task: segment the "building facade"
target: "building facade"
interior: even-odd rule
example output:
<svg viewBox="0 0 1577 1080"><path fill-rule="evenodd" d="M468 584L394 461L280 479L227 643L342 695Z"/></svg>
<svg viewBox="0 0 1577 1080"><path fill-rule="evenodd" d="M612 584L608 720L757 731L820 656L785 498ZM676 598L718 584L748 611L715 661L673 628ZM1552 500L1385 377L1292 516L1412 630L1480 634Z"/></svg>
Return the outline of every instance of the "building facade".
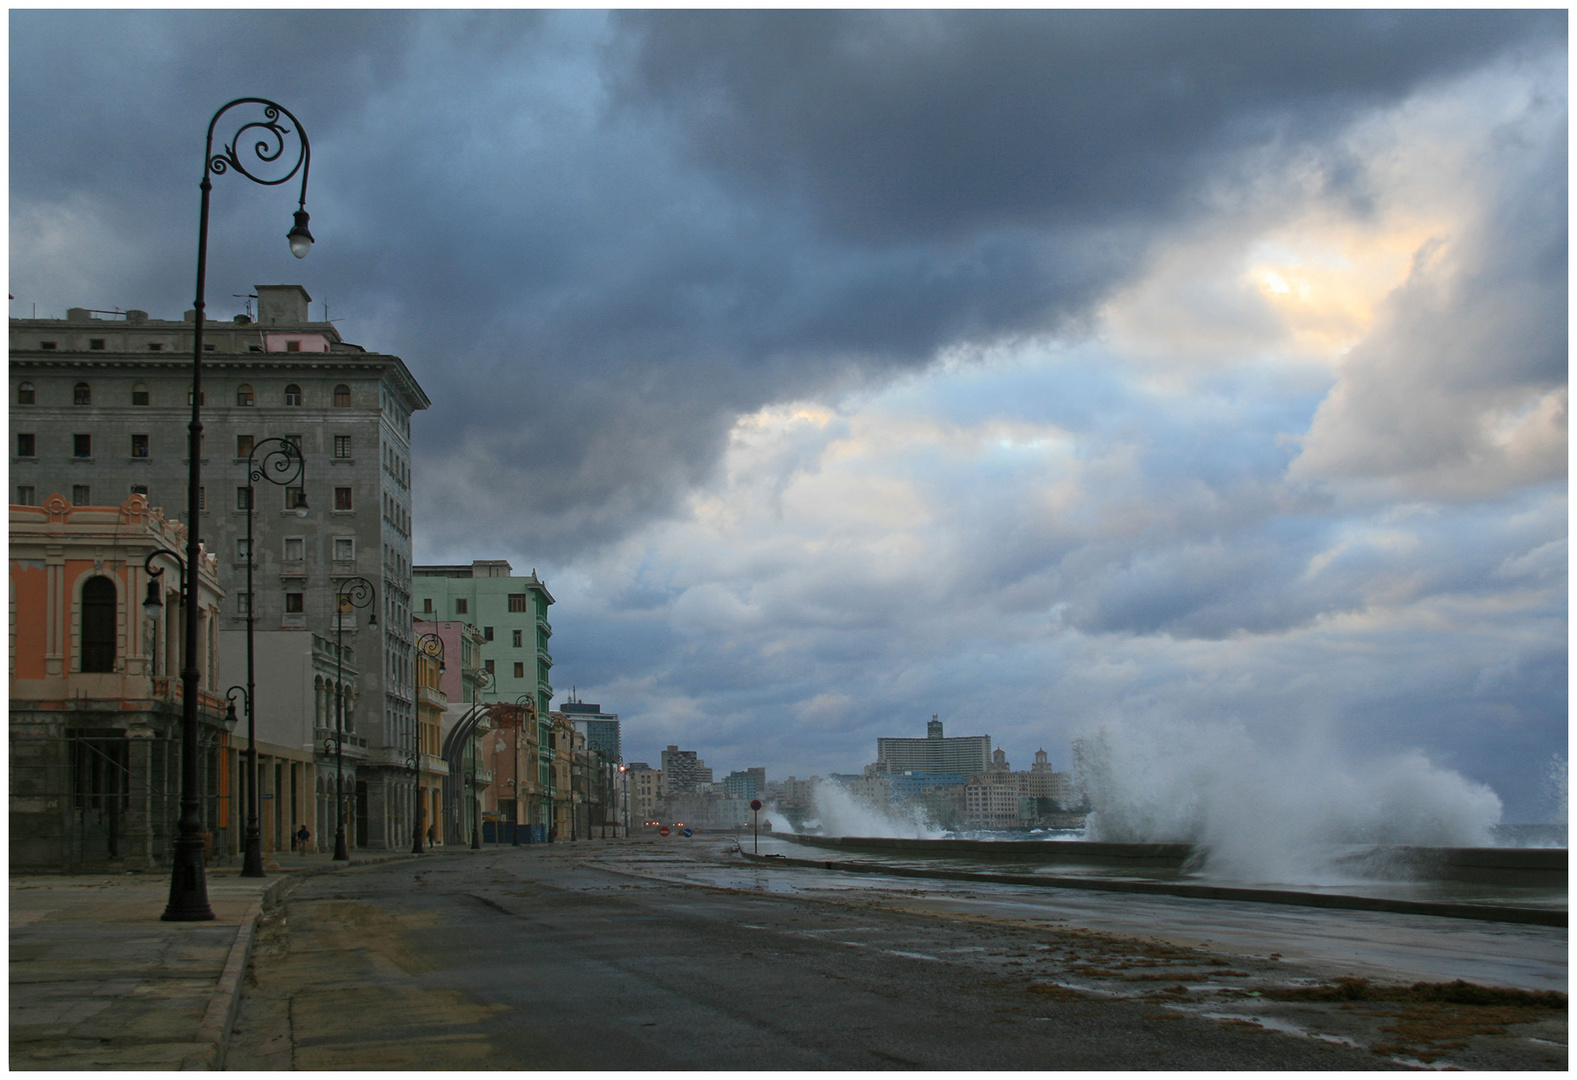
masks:
<svg viewBox="0 0 1577 1080"><path fill-rule="evenodd" d="M133 495L116 506L76 506L53 492L36 505L9 507L10 605L10 864L12 869L136 869L169 864L180 811L185 617L181 584L187 531ZM215 560L204 553L198 572L199 788L210 856L235 850L241 822L236 798L237 761L219 685L216 632L223 601Z"/></svg>
<svg viewBox="0 0 1577 1080"><path fill-rule="evenodd" d="M478 646L480 665L489 673L491 700L516 704L524 695L534 698L538 726L534 738L525 740L538 748L530 766L533 806L522 810L521 822L552 824L553 808L549 791L556 786L551 763L554 738L550 712L552 696L549 606L555 601L536 574L513 576L510 563L502 560L477 560L467 565L426 565L413 568L413 600L418 618L443 624L455 620L476 626L482 635Z"/></svg>
<svg viewBox="0 0 1577 1080"><path fill-rule="evenodd" d="M876 770L889 773L912 773L922 775L957 774L967 776L989 769L992 755L990 736L944 737L942 722L934 715L927 727L927 738L878 738Z"/></svg>
<svg viewBox="0 0 1577 1080"><path fill-rule="evenodd" d="M674 797L696 794L712 783L712 772L698 756L697 752L680 750L677 745L671 745L661 752L661 771L663 778L663 797Z"/></svg>
<svg viewBox="0 0 1577 1080"><path fill-rule="evenodd" d="M200 528L203 545L218 558L218 578L226 596L219 622L220 634L244 634L249 612L258 631L297 631L294 657L301 668L315 664L314 632L356 650L358 693L346 726L366 745L347 780L358 821L350 842L382 849L406 844L417 790L403 750L416 738L414 658L411 647L411 416L431 403L399 357L373 353L343 341L333 324L309 319L310 296L299 285L257 286L258 316L204 323ZM76 504L117 503L133 493L168 511L188 506L188 436L192 391L193 319L157 320L140 311L106 313L72 308L65 319L11 319L10 405L12 502L27 505L56 490ZM268 439L288 440L301 452L303 481L279 487L249 478ZM336 610L341 583L357 576L373 583L376 607L347 613ZM229 658L245 653L226 647L223 684L246 683ZM268 673L257 673L260 710L275 689ZM311 745L320 772L329 762L320 739ZM296 515L297 486L306 497L308 515ZM251 594L245 588L248 555L254 572ZM245 550L249 516L253 532L252 551Z"/></svg>

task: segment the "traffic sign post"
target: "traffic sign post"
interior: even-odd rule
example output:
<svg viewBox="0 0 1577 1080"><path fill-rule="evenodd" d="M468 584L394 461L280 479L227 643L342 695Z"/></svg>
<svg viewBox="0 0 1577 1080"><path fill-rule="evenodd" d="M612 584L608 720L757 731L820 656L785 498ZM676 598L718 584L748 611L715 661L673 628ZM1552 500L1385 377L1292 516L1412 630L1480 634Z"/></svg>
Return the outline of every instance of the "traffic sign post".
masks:
<svg viewBox="0 0 1577 1080"><path fill-rule="evenodd" d="M752 799L750 806L753 812L754 848L754 853L759 855L759 812L763 806L759 799Z"/></svg>

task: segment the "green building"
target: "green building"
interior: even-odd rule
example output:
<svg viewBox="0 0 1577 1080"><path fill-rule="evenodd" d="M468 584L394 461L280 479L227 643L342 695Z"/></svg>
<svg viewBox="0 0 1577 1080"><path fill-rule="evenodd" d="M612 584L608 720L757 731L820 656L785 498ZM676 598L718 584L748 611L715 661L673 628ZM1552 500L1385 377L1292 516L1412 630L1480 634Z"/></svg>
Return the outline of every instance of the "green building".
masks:
<svg viewBox="0 0 1577 1080"><path fill-rule="evenodd" d="M475 625L482 631L482 666L492 673L494 694L499 702L512 703L527 695L535 698L538 715L545 720L552 702L549 606L555 601L537 575L515 576L507 560L478 560L468 565L430 565L413 567L412 598L416 618L435 622L462 621Z"/></svg>
<svg viewBox="0 0 1577 1080"><path fill-rule="evenodd" d="M538 721L536 737L528 742L537 749L535 800L540 803L531 820L545 822L551 820L552 781L549 748L555 745L550 711L552 699L549 606L555 601L537 575L513 576L511 565L505 560L477 560L469 565L430 565L413 567L412 600L416 618L434 622L460 621L472 624L481 632L481 666L492 673L492 687L481 698L511 705L529 697L535 701Z"/></svg>

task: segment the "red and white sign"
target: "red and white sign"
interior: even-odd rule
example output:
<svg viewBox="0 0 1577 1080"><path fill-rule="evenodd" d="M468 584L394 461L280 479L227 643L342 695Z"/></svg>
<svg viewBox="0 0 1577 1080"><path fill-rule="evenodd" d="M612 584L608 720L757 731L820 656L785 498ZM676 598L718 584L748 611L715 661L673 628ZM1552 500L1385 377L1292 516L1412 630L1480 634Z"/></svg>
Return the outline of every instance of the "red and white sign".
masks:
<svg viewBox="0 0 1577 1080"><path fill-rule="evenodd" d="M660 836L665 837L670 836L670 829L665 826L658 830Z"/></svg>

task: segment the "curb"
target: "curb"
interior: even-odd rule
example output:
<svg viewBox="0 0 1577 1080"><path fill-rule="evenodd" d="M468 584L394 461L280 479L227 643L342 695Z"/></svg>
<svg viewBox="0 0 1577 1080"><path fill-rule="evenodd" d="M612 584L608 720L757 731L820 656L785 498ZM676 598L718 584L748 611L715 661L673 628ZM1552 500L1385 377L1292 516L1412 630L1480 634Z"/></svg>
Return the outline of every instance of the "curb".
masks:
<svg viewBox="0 0 1577 1080"><path fill-rule="evenodd" d="M856 862L800 859L777 855L756 855L740 850L739 854L747 860L778 865L881 874L892 876L990 882L995 883L1111 892L1169 895L1196 898L1397 913L1561 927L1568 927L1568 911L1563 910L1403 900L1280 890L1266 890L1193 884L1023 875L896 866Z"/></svg>

